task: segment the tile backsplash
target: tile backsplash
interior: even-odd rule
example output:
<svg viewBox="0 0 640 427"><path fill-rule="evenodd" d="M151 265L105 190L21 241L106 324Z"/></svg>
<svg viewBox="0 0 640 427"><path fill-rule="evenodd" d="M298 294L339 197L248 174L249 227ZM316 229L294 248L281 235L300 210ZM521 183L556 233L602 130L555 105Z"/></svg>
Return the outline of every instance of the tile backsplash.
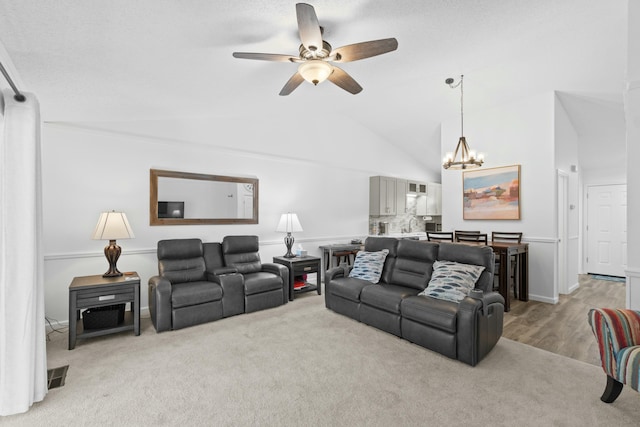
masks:
<svg viewBox="0 0 640 427"><path fill-rule="evenodd" d="M416 216L416 197L407 197L406 202L406 213L390 216L381 216L369 217L369 234L379 234L374 230L379 230L378 223L385 222L389 224L387 233L416 232L422 232L435 229L435 224L441 224L441 217L437 216L433 216L431 220L425 221L422 216Z"/></svg>

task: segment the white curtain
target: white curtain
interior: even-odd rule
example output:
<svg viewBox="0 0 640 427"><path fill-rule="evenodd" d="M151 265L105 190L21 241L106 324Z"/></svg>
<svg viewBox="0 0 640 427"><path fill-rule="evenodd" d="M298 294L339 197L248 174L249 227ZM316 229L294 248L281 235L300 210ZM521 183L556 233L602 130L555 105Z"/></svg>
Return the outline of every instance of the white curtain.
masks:
<svg viewBox="0 0 640 427"><path fill-rule="evenodd" d="M43 400L47 392L46 340L45 329L42 233L40 124L38 99L27 93L25 103L14 100L12 92L4 91L0 97L0 416L26 412L34 402Z"/></svg>

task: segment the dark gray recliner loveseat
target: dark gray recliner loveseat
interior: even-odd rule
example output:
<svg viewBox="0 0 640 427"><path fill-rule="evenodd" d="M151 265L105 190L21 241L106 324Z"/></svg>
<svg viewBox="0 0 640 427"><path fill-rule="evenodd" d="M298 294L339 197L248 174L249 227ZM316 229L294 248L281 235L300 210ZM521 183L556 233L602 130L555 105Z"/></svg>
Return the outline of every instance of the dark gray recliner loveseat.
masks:
<svg viewBox="0 0 640 427"><path fill-rule="evenodd" d="M373 252L385 249L389 251L385 260L380 281L376 284L357 278L349 277L350 268L337 267L328 271L325 276L325 303L327 308L435 351L473 366L483 359L495 345L502 334L504 306L504 300L500 294L492 291L493 281L494 255L491 248L447 243L438 243L380 237L369 237L365 242L365 251ZM429 284L433 270L433 263L437 260L455 261L459 263L485 266L484 270L477 281L474 289L460 303L419 295Z"/></svg>
<svg viewBox="0 0 640 427"><path fill-rule="evenodd" d="M157 332L182 328L238 314L252 312L288 303L289 271L284 265L260 262L258 236L226 236L222 242L202 243L201 239L174 239L158 241L157 249L159 275L150 278L148 287L149 297L149 309L153 325Z"/></svg>

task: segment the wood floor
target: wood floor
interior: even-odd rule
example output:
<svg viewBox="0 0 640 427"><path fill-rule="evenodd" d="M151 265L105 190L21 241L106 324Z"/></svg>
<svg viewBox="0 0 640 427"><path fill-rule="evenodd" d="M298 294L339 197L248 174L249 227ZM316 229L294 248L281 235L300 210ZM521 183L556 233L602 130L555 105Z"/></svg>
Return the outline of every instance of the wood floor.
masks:
<svg viewBox="0 0 640 427"><path fill-rule="evenodd" d="M581 275L579 281L580 287L570 295L561 295L557 305L532 301L524 302L512 299L510 312L505 313L503 336L510 339L558 354L599 366L600 360L595 340L587 319L589 308L604 307L625 308L625 282L617 282L597 280L588 275Z"/></svg>

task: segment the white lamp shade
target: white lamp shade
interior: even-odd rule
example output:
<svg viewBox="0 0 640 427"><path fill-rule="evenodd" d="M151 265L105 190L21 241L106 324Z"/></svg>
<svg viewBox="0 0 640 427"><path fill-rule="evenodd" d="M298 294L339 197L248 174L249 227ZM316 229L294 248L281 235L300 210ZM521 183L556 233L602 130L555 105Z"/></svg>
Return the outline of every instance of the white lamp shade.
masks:
<svg viewBox="0 0 640 427"><path fill-rule="evenodd" d="M276 229L277 232L288 232L286 233L303 231L302 227L297 216L297 214L293 213L285 213L287 214L282 214L280 220Z"/></svg>
<svg viewBox="0 0 640 427"><path fill-rule="evenodd" d="M333 67L328 63L322 60L308 60L300 64L298 71L303 78L307 81L315 85L324 81L331 75L333 71Z"/></svg>
<svg viewBox="0 0 640 427"><path fill-rule="evenodd" d="M99 240L113 240L135 238L134 234L128 221L125 213L112 211L110 212L105 212L101 213L92 238Z"/></svg>

